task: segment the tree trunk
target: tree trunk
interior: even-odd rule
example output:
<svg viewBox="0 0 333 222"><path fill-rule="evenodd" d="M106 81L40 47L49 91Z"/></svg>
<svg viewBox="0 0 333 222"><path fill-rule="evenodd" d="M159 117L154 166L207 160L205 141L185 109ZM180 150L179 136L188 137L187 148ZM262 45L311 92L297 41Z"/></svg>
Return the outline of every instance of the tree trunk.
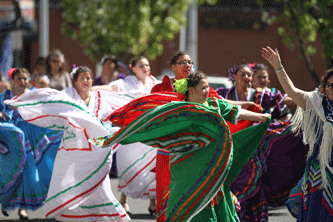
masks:
<svg viewBox="0 0 333 222"><path fill-rule="evenodd" d="M294 11L291 6L289 1L286 1L287 7L290 12L293 23L294 21L296 31L296 35L298 43L299 48L301 52L301 54L305 62L310 75L315 84L319 86L320 82L313 68L310 57L309 56L306 52L305 44L304 43L303 39L300 34L299 27L299 23L296 16Z"/></svg>

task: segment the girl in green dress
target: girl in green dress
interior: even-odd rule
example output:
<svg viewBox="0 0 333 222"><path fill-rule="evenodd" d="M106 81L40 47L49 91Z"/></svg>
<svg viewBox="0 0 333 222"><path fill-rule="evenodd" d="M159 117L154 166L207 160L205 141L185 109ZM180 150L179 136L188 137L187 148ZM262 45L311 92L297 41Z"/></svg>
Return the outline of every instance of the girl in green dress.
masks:
<svg viewBox="0 0 333 222"><path fill-rule="evenodd" d="M123 128L113 135L91 139L90 142L101 147L106 147L116 143L126 144L136 142L141 142L154 147L168 150L172 156L170 161L171 171L171 181L167 203L166 212L166 221L239 221L235 210L235 206L229 186L242 167L248 160L255 150L268 127L270 115L251 112L216 98L208 98L209 90L208 81L203 73L195 73L180 81L176 81L175 86L177 92L153 94L136 99L109 116L114 125L123 125ZM254 121L261 121L262 123L234 134L232 138L226 120L236 123L238 118ZM136 117L132 112L141 112ZM128 124L120 124L125 119ZM168 101L163 105L160 101Z"/></svg>

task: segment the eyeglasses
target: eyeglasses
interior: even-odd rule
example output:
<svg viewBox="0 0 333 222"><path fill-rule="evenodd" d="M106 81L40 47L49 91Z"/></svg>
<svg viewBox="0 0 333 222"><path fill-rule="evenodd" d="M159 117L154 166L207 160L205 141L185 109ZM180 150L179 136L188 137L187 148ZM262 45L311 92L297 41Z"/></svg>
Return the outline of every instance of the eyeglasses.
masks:
<svg viewBox="0 0 333 222"><path fill-rule="evenodd" d="M190 66L194 65L194 62L192 61L182 61L175 63L181 66L185 66L187 64Z"/></svg>
<svg viewBox="0 0 333 222"><path fill-rule="evenodd" d="M244 72L240 73L239 73L242 77L247 76L248 77L252 77L252 73Z"/></svg>
<svg viewBox="0 0 333 222"><path fill-rule="evenodd" d="M61 61L59 60L50 60L54 63L61 63Z"/></svg>
<svg viewBox="0 0 333 222"><path fill-rule="evenodd" d="M333 88L333 83L326 83L325 86L325 88Z"/></svg>

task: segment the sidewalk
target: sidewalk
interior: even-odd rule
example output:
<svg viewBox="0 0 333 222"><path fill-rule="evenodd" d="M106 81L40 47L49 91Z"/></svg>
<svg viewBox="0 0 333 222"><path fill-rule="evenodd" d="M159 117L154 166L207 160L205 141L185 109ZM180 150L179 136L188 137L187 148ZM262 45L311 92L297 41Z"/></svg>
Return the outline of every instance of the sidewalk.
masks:
<svg viewBox="0 0 333 222"><path fill-rule="evenodd" d="M148 214L148 210L149 200L138 199L134 199L128 198L128 201L132 215L131 216L131 222L152 222L156 220ZM269 209L269 222L295 222L297 219L293 218L286 208L287 207L281 207L277 208ZM42 207L36 211L27 211L29 218L31 222L58 222L57 220L51 219L46 219L43 207ZM3 216L0 211L0 222L7 222L20 221L18 215L18 209L8 212L10 213L9 217ZM118 182L116 178L111 178L111 184L112 190L116 198L119 200L120 194L117 189Z"/></svg>

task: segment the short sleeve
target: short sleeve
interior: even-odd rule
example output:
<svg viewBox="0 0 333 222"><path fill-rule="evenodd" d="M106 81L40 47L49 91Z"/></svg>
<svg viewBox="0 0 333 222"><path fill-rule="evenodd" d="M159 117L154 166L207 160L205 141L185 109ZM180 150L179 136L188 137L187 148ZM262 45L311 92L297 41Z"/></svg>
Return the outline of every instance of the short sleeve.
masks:
<svg viewBox="0 0 333 222"><path fill-rule="evenodd" d="M157 84L152 88L151 93L157 93L163 91L169 91L169 92L173 91L173 88L170 82L171 81L169 77L168 76L164 76L161 83Z"/></svg>
<svg viewBox="0 0 333 222"><path fill-rule="evenodd" d="M220 99L223 99L223 97L222 97L218 94L216 90L211 87L209 87L209 97L216 97Z"/></svg>
<svg viewBox="0 0 333 222"><path fill-rule="evenodd" d="M240 108L241 107L237 105L233 105L229 103L224 100L219 99L215 97L216 98L208 98L207 100L209 105L217 108L220 114L224 119L225 120L231 122L232 124L236 124L237 122L238 113Z"/></svg>
<svg viewBox="0 0 333 222"><path fill-rule="evenodd" d="M270 92L272 91L265 90L265 91L263 94L263 96L261 104L264 109L268 109L274 107L279 109L280 110L281 110L286 106L282 104L283 100L287 97L287 94L283 94L278 90L277 89L275 93Z"/></svg>

